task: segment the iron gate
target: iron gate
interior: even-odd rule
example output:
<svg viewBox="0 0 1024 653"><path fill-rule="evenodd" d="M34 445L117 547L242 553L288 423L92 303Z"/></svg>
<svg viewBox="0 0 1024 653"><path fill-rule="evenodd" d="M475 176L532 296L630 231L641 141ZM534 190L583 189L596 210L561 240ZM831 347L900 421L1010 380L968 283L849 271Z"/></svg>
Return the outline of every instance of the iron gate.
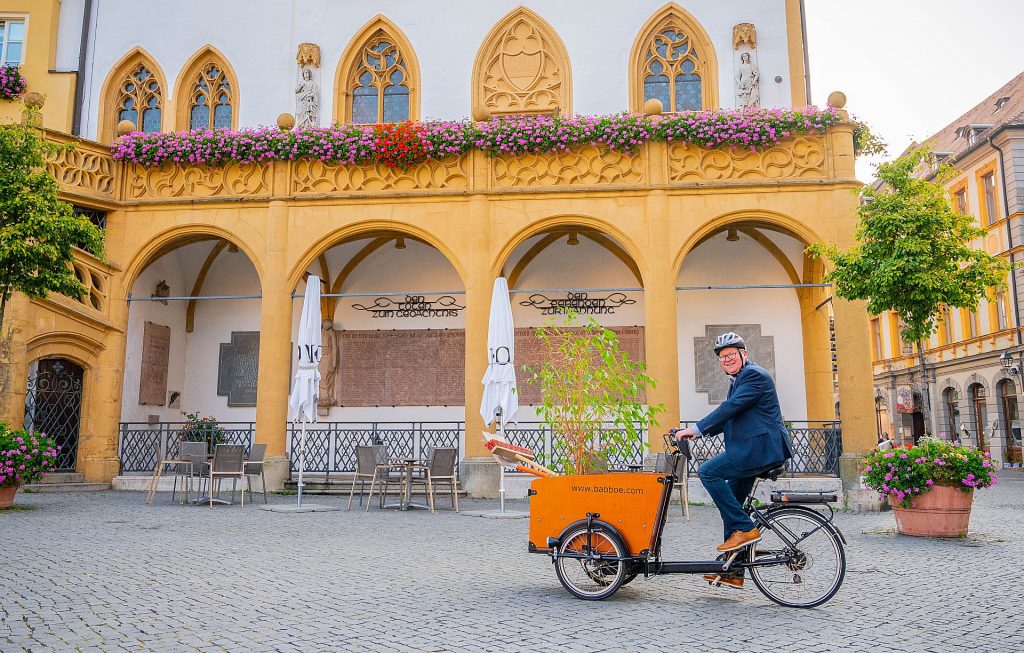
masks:
<svg viewBox="0 0 1024 653"><path fill-rule="evenodd" d="M24 427L53 437L59 447L55 471L74 471L77 457L82 399L83 371L81 367L69 361L61 359L38 360L37 370L29 376L26 394Z"/></svg>

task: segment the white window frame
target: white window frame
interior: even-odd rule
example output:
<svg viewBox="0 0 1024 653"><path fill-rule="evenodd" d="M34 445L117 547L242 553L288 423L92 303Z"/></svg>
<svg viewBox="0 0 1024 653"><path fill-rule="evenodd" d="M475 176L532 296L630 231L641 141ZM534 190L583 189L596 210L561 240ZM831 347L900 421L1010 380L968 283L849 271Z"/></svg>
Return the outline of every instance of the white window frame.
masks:
<svg viewBox="0 0 1024 653"><path fill-rule="evenodd" d="M28 17L16 15L4 15L0 14L0 24L2 24L2 34L0 34L0 65L11 65L22 66L25 60L26 46L28 31ZM7 49L9 41L7 35L9 24L16 23L23 25L23 35L21 43L22 47L20 60L16 62L7 63Z"/></svg>

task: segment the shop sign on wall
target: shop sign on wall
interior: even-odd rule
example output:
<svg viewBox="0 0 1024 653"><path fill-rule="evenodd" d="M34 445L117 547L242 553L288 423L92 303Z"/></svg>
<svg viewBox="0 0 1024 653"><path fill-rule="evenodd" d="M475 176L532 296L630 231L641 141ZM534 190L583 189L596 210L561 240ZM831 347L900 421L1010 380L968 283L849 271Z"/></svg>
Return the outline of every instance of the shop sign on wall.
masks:
<svg viewBox="0 0 1024 653"><path fill-rule="evenodd" d="M458 317L465 307L457 303L454 297L447 295L440 296L435 300L429 301L422 295L407 295L400 301L396 301L388 297L376 297L371 305L353 304L352 309L370 312L372 318L423 318Z"/></svg>
<svg viewBox="0 0 1024 653"><path fill-rule="evenodd" d="M540 310L542 315L555 315L564 314L572 311L578 314L593 315L614 314L616 308L625 305L635 304L636 300L628 298L624 293L618 292L602 297L596 296L592 297L588 292L571 292L562 297L551 297L541 294L532 294L526 300L518 302L521 306L532 307Z"/></svg>
<svg viewBox="0 0 1024 653"><path fill-rule="evenodd" d="M896 392L896 410L900 413L911 413L915 412L914 402L912 388L909 386L898 386Z"/></svg>

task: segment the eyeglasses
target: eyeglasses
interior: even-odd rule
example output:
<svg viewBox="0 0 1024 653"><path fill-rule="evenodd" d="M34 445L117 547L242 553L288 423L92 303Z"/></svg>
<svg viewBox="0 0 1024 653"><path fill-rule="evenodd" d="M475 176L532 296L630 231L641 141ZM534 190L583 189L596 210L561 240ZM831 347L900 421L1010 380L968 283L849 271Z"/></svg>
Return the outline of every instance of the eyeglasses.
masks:
<svg viewBox="0 0 1024 653"><path fill-rule="evenodd" d="M729 354L719 356L720 362L728 362L733 360L739 357L740 355L737 351Z"/></svg>

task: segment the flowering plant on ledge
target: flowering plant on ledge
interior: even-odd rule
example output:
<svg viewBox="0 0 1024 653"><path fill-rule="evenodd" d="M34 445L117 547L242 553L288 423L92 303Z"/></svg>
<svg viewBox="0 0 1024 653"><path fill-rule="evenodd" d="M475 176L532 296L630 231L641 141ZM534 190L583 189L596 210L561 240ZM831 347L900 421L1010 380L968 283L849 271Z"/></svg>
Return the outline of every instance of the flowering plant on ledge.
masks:
<svg viewBox="0 0 1024 653"><path fill-rule="evenodd" d="M26 92L27 88L27 83L18 66L0 66L0 99L9 100L15 100Z"/></svg>
<svg viewBox="0 0 1024 653"><path fill-rule="evenodd" d="M864 484L906 508L910 507L914 498L929 491L936 485L952 486L966 492L991 486L997 481L989 454L970 447L959 446L943 440L924 438L917 446L870 452L865 458Z"/></svg>
<svg viewBox="0 0 1024 653"><path fill-rule="evenodd" d="M39 481L44 473L51 471L55 466L58 448L52 438L43 433L21 430L11 431L5 422L0 422L0 487L10 487Z"/></svg>
<svg viewBox="0 0 1024 653"><path fill-rule="evenodd" d="M238 130L200 130L172 133L131 133L120 137L110 146L114 158L153 168L167 162L210 166L308 158L331 164L381 164L404 168L430 160L457 156L474 149L490 155L556 154L589 145L632 154L650 141L690 143L703 148L741 148L755 150L771 147L788 137L808 133L821 133L844 120L839 111L829 107L822 109L809 107L801 110L763 108L691 112L651 116L625 113L606 116L575 116L525 115L498 117L477 124L468 120L304 128L287 131L266 127Z"/></svg>

